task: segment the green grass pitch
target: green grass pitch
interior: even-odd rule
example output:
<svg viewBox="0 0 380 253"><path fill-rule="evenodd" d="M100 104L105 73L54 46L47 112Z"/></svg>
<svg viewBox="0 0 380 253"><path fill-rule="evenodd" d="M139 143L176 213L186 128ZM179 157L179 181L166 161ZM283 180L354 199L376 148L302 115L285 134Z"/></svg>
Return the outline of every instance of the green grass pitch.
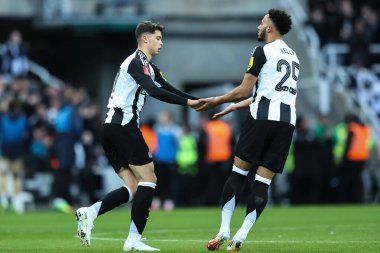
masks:
<svg viewBox="0 0 380 253"><path fill-rule="evenodd" d="M292 253L314 253L318 252L329 253L365 253L380 252L380 206L309 206L307 207L268 207L254 226L242 248L242 252L269 253L279 253L283 252ZM130 217L130 208L120 208L104 215L96 220L90 247L83 247L76 235L76 223L74 215L70 215L52 212L36 212L23 215L0 213L0 252L95 252L122 252L122 246L129 227ZM205 246L207 241L215 235L219 227L220 213L218 208L191 208L177 210L170 212L159 211L151 213L148 224L143 236L149 245L160 248L162 252L206 252ZM244 217L244 208L237 208L233 218L231 232L236 232ZM224 244L219 251L226 252Z"/></svg>

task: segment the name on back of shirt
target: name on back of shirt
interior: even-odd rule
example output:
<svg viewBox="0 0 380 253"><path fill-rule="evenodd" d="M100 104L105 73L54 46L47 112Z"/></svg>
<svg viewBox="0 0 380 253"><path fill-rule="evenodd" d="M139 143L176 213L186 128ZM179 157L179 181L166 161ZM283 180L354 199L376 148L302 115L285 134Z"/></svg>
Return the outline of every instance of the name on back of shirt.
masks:
<svg viewBox="0 0 380 253"><path fill-rule="evenodd" d="M294 51L291 50L287 48L280 48L281 52L284 54L294 55L295 54Z"/></svg>

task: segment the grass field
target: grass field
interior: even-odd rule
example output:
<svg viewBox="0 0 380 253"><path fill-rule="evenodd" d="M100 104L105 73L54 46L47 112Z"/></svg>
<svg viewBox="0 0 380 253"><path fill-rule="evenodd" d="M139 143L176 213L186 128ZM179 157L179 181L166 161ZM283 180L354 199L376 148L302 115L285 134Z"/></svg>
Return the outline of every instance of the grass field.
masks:
<svg viewBox="0 0 380 253"><path fill-rule="evenodd" d="M268 207L255 225L242 248L242 252L271 253L287 252L292 253L322 252L327 253L339 252L346 253L365 253L380 252L380 206L311 206L309 207L296 207L280 208ZM76 235L76 224L74 215L70 215L52 212L44 212L28 213L24 215L8 214L0 214L0 252L122 252L122 246L129 227L130 215L130 209L119 209L98 218L95 224L91 247L87 248L81 245ZM206 252L205 243L215 235L219 227L220 212L218 208L209 208L197 209L179 209L172 212L155 212L151 213L144 235L148 244L159 248L164 252ZM234 216L232 226L232 234L236 231L244 217L244 209L237 209ZM224 244L220 251L226 251Z"/></svg>

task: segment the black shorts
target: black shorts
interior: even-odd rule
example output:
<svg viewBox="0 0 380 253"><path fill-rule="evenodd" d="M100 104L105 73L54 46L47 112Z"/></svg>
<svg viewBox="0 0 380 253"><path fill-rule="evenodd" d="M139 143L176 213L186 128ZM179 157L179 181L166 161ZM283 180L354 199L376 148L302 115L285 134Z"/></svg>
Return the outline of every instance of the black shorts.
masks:
<svg viewBox="0 0 380 253"><path fill-rule="evenodd" d="M245 161L262 166L276 173L282 173L285 162L287 158L292 139L294 128L294 126L289 123L279 121L261 120L256 120L249 114L242 127L238 142L235 149L235 155Z"/></svg>
<svg viewBox="0 0 380 253"><path fill-rule="evenodd" d="M116 124L110 123L103 124L102 133L102 145L104 149L106 155L110 163L114 169L117 174L121 167L128 167L128 165L144 165L152 162L152 156L149 151L149 149L143 138L142 134L138 127L131 124L124 125L124 126Z"/></svg>

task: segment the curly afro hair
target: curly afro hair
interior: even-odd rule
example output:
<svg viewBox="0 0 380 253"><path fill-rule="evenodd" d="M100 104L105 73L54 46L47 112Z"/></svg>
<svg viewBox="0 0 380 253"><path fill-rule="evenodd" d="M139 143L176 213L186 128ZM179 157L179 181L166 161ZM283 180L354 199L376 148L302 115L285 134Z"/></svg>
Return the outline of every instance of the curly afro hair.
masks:
<svg viewBox="0 0 380 253"><path fill-rule="evenodd" d="M276 9L270 9L268 13L269 15L269 17L272 21L281 35L284 35L290 31L292 23L291 17L284 11Z"/></svg>

